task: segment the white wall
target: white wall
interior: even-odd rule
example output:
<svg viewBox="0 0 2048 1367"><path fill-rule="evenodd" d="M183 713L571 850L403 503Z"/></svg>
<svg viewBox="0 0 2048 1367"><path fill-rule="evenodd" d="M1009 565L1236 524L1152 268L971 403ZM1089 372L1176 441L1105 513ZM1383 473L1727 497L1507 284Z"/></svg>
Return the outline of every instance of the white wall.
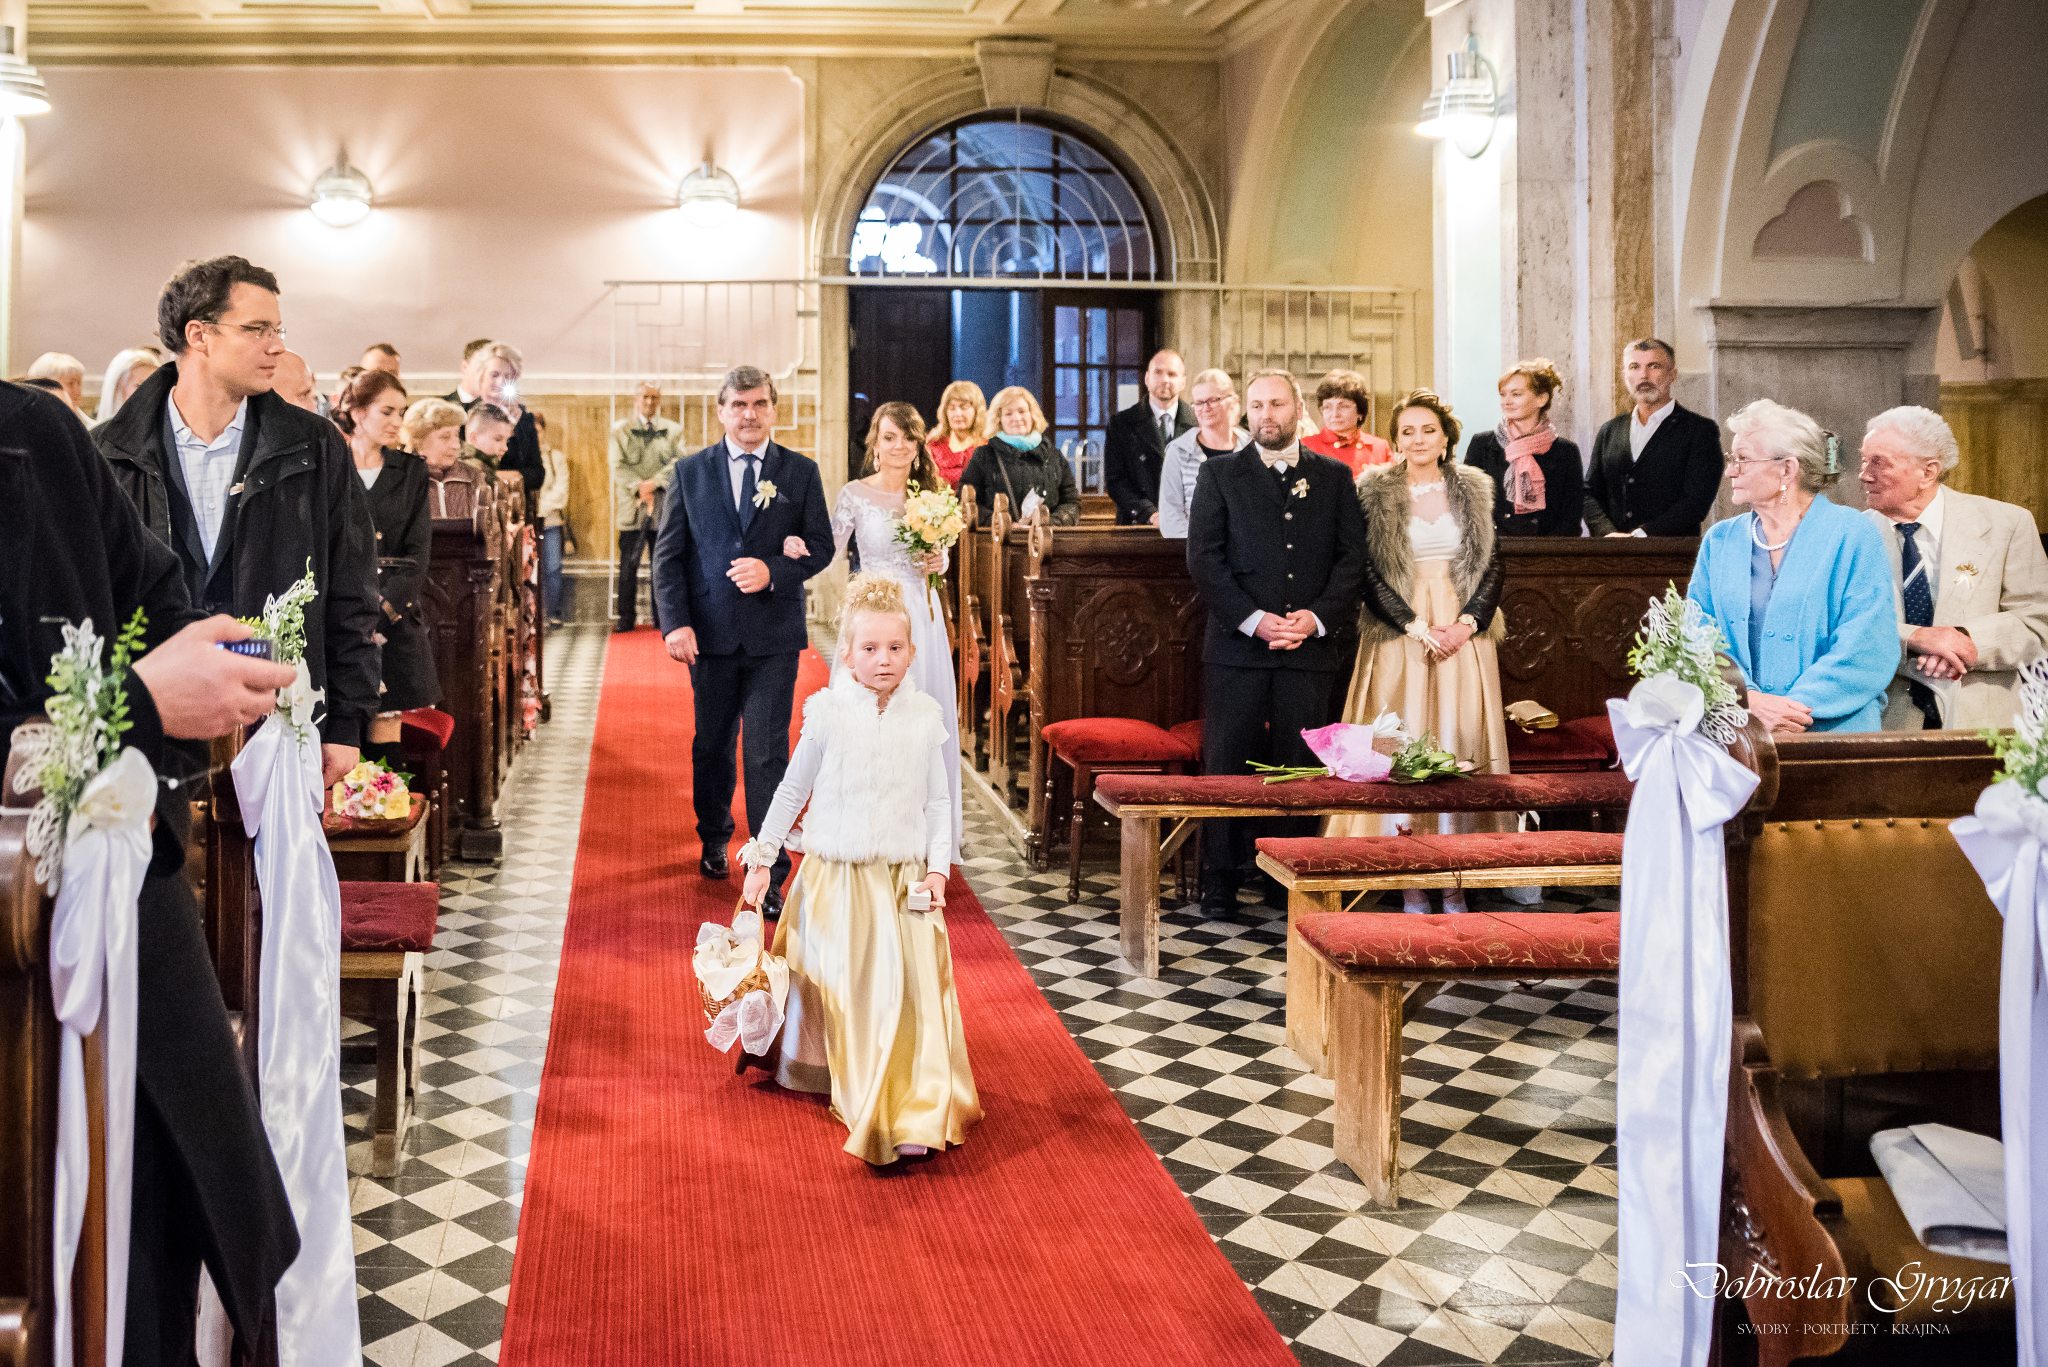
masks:
<svg viewBox="0 0 2048 1367"><path fill-rule="evenodd" d="M532 378L598 379L610 373L611 321L602 282L607 279L785 278L802 275L803 91L783 68L641 67L57 68L46 71L54 112L29 124L21 285L14 320L14 355L69 350L95 371L117 349L150 338L159 286L184 258L236 252L278 272L291 344L328 376L373 339L397 343L411 373L450 371L466 338L495 334L522 347ZM375 186L379 206L367 222L345 231L323 228L306 210L307 187L342 145ZM677 182L708 153L740 180L743 210L730 229L711 237L686 227L673 203Z"/></svg>

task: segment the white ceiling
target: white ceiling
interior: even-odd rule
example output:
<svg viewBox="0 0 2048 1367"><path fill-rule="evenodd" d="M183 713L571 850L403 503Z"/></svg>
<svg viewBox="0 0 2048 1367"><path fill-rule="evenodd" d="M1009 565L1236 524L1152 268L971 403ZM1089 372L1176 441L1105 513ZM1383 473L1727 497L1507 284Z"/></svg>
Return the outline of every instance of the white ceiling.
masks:
<svg viewBox="0 0 2048 1367"><path fill-rule="evenodd" d="M1189 56L1215 52L1287 7L1300 9L1318 0L30 0L28 55L37 62L263 61L640 60L697 56L811 56L886 52L897 57L957 53L979 38L1049 37L1066 50Z"/></svg>

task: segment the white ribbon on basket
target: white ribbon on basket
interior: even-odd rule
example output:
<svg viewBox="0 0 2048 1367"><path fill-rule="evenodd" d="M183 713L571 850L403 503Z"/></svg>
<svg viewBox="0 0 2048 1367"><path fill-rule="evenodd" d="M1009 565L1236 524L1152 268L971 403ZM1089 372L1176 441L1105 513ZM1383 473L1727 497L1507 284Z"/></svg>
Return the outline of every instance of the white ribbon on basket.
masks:
<svg viewBox="0 0 2048 1367"><path fill-rule="evenodd" d="M320 820L325 801L317 733L280 712L267 719L235 759L232 771L246 826L255 843L255 862L263 909L258 1054L261 1112L300 1235L300 1253L276 1288L279 1367L358 1367L362 1360L339 1078L340 890ZM202 1324L202 1338L220 1338L219 1326ZM292 708L303 720L310 709Z"/></svg>
<svg viewBox="0 0 2048 1367"><path fill-rule="evenodd" d="M1992 784L1979 798L1974 815L1951 822L1950 832L1979 874L2004 919L2000 984L2000 1077L2008 1252L2016 1300L2020 1366L2037 1367L2048 1348L2048 1301L2035 1282L2037 1260L2048 1241L2048 1126L2038 1124L2034 1106L2048 1100L2048 798L2027 793L2017 782Z"/></svg>
<svg viewBox="0 0 2048 1367"><path fill-rule="evenodd" d="M151 854L149 822L155 803L156 777L147 759L133 748L125 749L88 784L70 821L50 937L50 975L55 1013L61 1025L54 1224L53 1362L71 1363L75 1336L71 1302L73 1270L82 1238L92 1164L84 1058L85 1039L100 1029L104 1052L105 1326L107 1367L120 1367L123 1356L131 1211L134 1115L136 1094L137 935L138 899Z"/></svg>
<svg viewBox="0 0 2048 1367"><path fill-rule="evenodd" d="M1687 1275L1716 1262L1732 1017L1726 874L1722 827L1746 804L1758 777L1699 731L1706 702L1700 688L1669 674L1650 677L1607 705L1623 767L1635 785L1627 820L1622 868L1617 1095L1619 1238L1614 1360L1629 1367L1702 1367L1709 1351L1715 1300L1693 1292Z"/></svg>

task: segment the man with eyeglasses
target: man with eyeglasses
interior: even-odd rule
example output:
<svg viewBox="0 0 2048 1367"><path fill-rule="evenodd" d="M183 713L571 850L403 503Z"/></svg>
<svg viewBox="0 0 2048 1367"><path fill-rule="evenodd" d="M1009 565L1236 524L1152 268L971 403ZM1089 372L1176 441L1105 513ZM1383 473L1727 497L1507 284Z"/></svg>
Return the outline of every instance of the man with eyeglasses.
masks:
<svg viewBox="0 0 2048 1367"><path fill-rule="evenodd" d="M148 528L179 555L190 597L200 609L243 617L259 615L268 596L281 595L311 567L319 595L306 616L306 661L314 688L325 691L325 717L320 723L324 780L330 785L356 764L367 726L378 709L380 668L374 538L363 489L342 436L328 420L289 403L274 391L285 351L276 276L237 256L188 263L167 283L158 301L158 335L175 357L146 380L114 418L94 431L94 439Z"/></svg>

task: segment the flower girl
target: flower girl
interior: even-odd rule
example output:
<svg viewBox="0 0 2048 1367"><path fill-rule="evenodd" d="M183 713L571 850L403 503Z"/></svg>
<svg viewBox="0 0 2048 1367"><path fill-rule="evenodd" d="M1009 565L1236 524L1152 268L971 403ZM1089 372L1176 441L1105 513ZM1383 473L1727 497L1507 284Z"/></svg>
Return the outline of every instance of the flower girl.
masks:
<svg viewBox="0 0 2048 1367"><path fill-rule="evenodd" d="M775 1063L777 1078L786 1088L830 1094L833 1112L850 1130L845 1150L876 1166L959 1143L981 1113L962 1032L943 906L952 853L948 739L939 703L908 679L915 651L903 588L890 577L861 575L849 585L838 650L846 670L805 704L803 733L758 838L741 849L747 904L759 904L773 860L805 802L804 861L781 918L773 950L785 959L791 977L787 1013Z"/></svg>

